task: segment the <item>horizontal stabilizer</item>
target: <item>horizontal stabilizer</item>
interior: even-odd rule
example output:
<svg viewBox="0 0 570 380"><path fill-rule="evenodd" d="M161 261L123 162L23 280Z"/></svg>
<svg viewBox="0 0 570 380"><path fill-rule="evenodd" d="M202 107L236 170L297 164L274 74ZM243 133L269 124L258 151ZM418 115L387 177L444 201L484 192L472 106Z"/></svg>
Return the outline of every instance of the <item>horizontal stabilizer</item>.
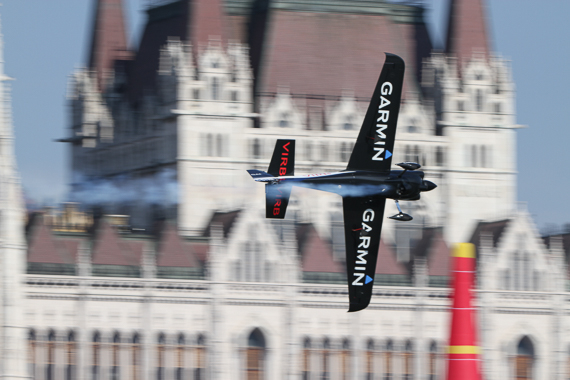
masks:
<svg viewBox="0 0 570 380"><path fill-rule="evenodd" d="M288 184L266 184L266 218L277 219L284 219L291 192L291 186Z"/></svg>
<svg viewBox="0 0 570 380"><path fill-rule="evenodd" d="M247 170L247 171L255 181L260 182L265 182L273 180L275 177L263 171L259 170Z"/></svg>

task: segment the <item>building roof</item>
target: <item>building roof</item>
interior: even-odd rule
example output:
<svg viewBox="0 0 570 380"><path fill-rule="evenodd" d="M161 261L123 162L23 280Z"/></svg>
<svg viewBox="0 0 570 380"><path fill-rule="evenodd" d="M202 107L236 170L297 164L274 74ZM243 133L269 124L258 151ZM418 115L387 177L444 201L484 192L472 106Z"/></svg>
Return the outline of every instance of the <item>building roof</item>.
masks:
<svg viewBox="0 0 570 380"><path fill-rule="evenodd" d="M451 0L449 10L446 49L446 53L456 56L461 66L464 62L472 57L473 52L482 53L486 59L489 57L491 49L488 29L487 24L484 0Z"/></svg>
<svg viewBox="0 0 570 380"><path fill-rule="evenodd" d="M227 237L239 215L241 212L241 210L234 210L236 211L224 212L214 212L210 221L206 224L206 228L203 230L202 237L211 237L211 227L216 224L222 226L223 234L224 238L228 238Z"/></svg>
<svg viewBox="0 0 570 380"><path fill-rule="evenodd" d="M252 63L257 82L255 91L261 96L275 94L279 87L287 87L293 96L339 97L346 91L352 92L356 98L369 102L385 59L385 52L395 53L403 58L407 66L404 90L417 87L416 64L431 51L431 43L419 10L409 10L411 17L402 22L389 13L394 4L378 2L383 11L366 12L359 8L351 13L351 8L344 7L336 0L330 7L309 6L315 2L299 1L297 9L291 2L277 1L269 8L265 25L253 17L251 24L256 25L255 33L263 33L263 38L252 42ZM263 12L257 17L262 18Z"/></svg>
<svg viewBox="0 0 570 380"><path fill-rule="evenodd" d="M59 264L76 264L77 256L79 245L79 240L75 239L59 239L54 237L50 229L45 225L42 215L36 215L33 220L33 225L30 227L28 237L28 253L27 262L32 263Z"/></svg>
<svg viewBox="0 0 570 380"><path fill-rule="evenodd" d="M177 228L168 222L160 235L157 247L157 253L156 266L174 267L198 267L199 265L198 259L192 249L189 243L184 240L178 233Z"/></svg>
<svg viewBox="0 0 570 380"><path fill-rule="evenodd" d="M92 27L91 44L87 65L89 69L94 70L96 74L97 84L99 91L103 89L106 80L111 74L115 60L126 59L132 55L128 50L126 31L122 0L94 0L94 7L95 9Z"/></svg>
<svg viewBox="0 0 570 380"><path fill-rule="evenodd" d="M320 238L316 230L312 224L303 224L298 226L297 231L299 250L301 258L303 272L341 273L345 272L344 268L342 264L334 260L332 248L329 243Z"/></svg>
<svg viewBox="0 0 570 380"><path fill-rule="evenodd" d="M105 221L99 221L93 242L92 259L92 264L97 265L110 265L133 266L140 266L142 263L142 255L144 246L144 242L138 241L129 241L121 238L115 228Z"/></svg>
<svg viewBox="0 0 570 380"><path fill-rule="evenodd" d="M426 228L422 230L422 238L417 242L412 251L413 257L424 257L427 259L428 273L431 276L449 276L450 264L450 258L451 252L443 237L443 233L442 228L439 227L435 228Z"/></svg>

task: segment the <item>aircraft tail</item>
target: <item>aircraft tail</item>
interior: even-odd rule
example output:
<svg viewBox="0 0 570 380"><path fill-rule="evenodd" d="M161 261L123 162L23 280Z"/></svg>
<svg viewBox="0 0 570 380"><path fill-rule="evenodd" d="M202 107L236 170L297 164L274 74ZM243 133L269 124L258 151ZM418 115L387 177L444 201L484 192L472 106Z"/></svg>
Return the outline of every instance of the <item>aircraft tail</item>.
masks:
<svg viewBox="0 0 570 380"><path fill-rule="evenodd" d="M282 176L294 176L295 144L295 140L278 139L276 143L272 158L267 173L275 177Z"/></svg>

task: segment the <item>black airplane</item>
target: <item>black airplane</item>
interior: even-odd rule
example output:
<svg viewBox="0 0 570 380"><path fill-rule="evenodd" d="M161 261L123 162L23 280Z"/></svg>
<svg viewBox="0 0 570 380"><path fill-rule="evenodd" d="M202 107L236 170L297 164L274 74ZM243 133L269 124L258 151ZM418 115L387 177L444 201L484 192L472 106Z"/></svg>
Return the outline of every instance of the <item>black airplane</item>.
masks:
<svg viewBox="0 0 570 380"><path fill-rule="evenodd" d="M295 140L278 140L267 172L256 170L247 170L256 182L266 182L266 218L284 219L292 187L297 186L327 191L341 195L343 200L346 252L346 263L350 305L349 312L358 311L367 307L371 298L386 198L394 199L399 213L389 218L401 221L413 220L411 216L402 212L398 200L419 200L421 192L429 191L437 187L434 183L424 179L424 172L418 171L420 164L410 162L396 164L404 170L391 170L391 164L405 68L403 60L398 56L386 53L386 59L363 123L347 166L346 170L334 173L312 174L299 176L294 174Z"/></svg>

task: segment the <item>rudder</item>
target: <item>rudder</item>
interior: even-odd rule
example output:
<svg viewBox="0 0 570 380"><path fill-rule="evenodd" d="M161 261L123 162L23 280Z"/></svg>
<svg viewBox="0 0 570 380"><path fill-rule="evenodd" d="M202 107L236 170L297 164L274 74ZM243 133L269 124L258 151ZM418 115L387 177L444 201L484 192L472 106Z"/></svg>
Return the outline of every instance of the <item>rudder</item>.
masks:
<svg viewBox="0 0 570 380"><path fill-rule="evenodd" d="M269 174L275 177L284 176L294 176L295 146L295 140L278 139L276 143L272 158L269 166L268 173Z"/></svg>
<svg viewBox="0 0 570 380"><path fill-rule="evenodd" d="M277 219L284 219L286 211L288 205L291 192L291 186L287 184L266 184L266 218Z"/></svg>

